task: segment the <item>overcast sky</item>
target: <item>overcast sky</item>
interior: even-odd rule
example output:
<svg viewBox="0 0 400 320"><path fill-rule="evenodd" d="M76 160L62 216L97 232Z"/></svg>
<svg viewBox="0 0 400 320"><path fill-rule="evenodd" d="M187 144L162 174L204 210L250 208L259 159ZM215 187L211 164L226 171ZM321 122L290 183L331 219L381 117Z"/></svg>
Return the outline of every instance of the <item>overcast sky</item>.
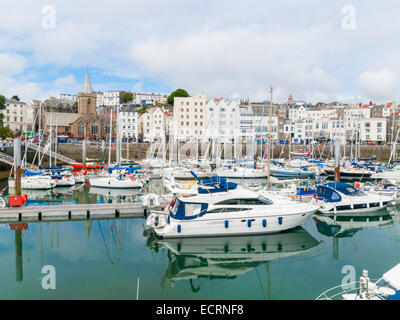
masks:
<svg viewBox="0 0 400 320"><path fill-rule="evenodd" d="M114 0L61 1L57 0L0 0L0 94L10 97L15 94L25 100L46 98L61 93L76 93L81 90L87 66L94 90L124 90L168 93L177 88L184 88L192 95L204 92L208 98L219 97L234 99L248 98L254 101L268 99L269 86L274 86L274 100L284 102L291 92L294 98L311 102L328 101L354 102L371 100L379 102L400 101L400 84L397 77L400 66L400 43L398 39L400 28L400 3L395 0L385 1L355 0L351 1L289 0L272 1L200 0L144 0L140 1Z"/></svg>

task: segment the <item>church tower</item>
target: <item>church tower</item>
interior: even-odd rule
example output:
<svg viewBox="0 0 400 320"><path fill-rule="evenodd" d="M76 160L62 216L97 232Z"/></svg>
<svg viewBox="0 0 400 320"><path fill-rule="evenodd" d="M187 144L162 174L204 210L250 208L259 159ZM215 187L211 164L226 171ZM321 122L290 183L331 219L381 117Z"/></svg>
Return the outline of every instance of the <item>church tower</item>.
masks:
<svg viewBox="0 0 400 320"><path fill-rule="evenodd" d="M96 113L96 95L93 91L88 73L88 71L86 71L86 76L82 91L82 92L78 93L78 113L84 115L90 115L88 114L95 115Z"/></svg>

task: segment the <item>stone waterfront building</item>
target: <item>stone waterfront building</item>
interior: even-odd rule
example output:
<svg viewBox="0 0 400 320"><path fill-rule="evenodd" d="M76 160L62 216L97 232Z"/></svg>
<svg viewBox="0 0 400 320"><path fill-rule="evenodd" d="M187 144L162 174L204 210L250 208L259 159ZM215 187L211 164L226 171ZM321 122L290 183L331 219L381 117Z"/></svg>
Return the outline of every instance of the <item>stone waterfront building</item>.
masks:
<svg viewBox="0 0 400 320"><path fill-rule="evenodd" d="M103 139L109 136L110 128L108 116L103 114L97 114L96 109L97 105L96 103L97 95L93 91L88 72L86 72L86 76L82 92L78 93L77 99L78 107L78 117L70 124L72 136L79 139Z"/></svg>

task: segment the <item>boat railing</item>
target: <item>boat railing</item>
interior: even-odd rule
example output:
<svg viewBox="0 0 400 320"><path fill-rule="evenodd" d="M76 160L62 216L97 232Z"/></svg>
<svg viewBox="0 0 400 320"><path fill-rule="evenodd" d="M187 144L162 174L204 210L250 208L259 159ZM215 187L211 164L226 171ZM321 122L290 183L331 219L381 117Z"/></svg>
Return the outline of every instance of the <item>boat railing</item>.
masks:
<svg viewBox="0 0 400 320"><path fill-rule="evenodd" d="M315 300L333 300L339 296L341 296L344 294L350 294L358 292L360 288L359 283L360 285L360 281L356 281L348 283L347 283L336 286L329 289L320 294ZM370 283L375 283L375 282L380 279L369 279ZM346 288L349 287L348 289Z"/></svg>

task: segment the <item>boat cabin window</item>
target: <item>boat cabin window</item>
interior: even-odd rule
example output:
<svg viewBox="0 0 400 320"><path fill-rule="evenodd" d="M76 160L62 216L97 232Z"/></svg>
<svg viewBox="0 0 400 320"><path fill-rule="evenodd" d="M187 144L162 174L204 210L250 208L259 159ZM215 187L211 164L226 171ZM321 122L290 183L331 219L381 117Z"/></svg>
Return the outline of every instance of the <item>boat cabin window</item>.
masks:
<svg viewBox="0 0 400 320"><path fill-rule="evenodd" d="M207 214L212 213L222 213L233 212L237 212L249 210L250 209L242 208L214 208L216 209L209 210L207 213Z"/></svg>
<svg viewBox="0 0 400 320"><path fill-rule="evenodd" d="M337 202L341 201L341 196L333 189L328 187L322 186L318 186L317 190L317 194L318 198L327 202Z"/></svg>
<svg viewBox="0 0 400 320"><path fill-rule="evenodd" d="M269 200L265 198L261 197L257 198L241 199L231 199L222 201L215 204L216 205L269 205L273 203Z"/></svg>
<svg viewBox="0 0 400 320"><path fill-rule="evenodd" d="M185 204L185 217L195 216L196 215L200 214L201 210L201 204L193 204L195 203L187 204L189 203Z"/></svg>

